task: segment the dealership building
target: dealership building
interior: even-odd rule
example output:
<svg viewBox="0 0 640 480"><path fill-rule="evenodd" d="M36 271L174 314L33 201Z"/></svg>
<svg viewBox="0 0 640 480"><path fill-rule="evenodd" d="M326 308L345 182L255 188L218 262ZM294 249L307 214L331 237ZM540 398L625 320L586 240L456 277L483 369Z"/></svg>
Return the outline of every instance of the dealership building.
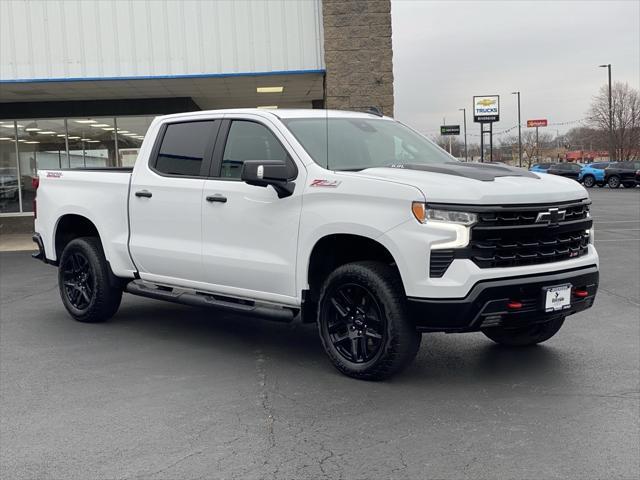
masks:
<svg viewBox="0 0 640 480"><path fill-rule="evenodd" d="M157 115L186 111L240 107L364 109L377 106L385 115L393 115L393 86L390 0L81 0L1 0L0 5L0 233L32 228L33 181L39 169L132 166L151 120Z"/></svg>

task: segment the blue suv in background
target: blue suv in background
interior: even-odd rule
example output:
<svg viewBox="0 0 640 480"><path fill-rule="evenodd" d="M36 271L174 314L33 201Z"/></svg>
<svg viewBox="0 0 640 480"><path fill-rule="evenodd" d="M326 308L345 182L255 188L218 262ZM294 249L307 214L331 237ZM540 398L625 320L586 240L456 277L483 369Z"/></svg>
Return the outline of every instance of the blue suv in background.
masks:
<svg viewBox="0 0 640 480"><path fill-rule="evenodd" d="M547 170L551 167L552 163L537 163L532 165L529 169L529 171L536 173L548 173Z"/></svg>
<svg viewBox="0 0 640 480"><path fill-rule="evenodd" d="M582 182L586 188L591 188L597 185L602 187L605 183L605 168L612 162L597 162L584 165L579 174L578 181Z"/></svg>

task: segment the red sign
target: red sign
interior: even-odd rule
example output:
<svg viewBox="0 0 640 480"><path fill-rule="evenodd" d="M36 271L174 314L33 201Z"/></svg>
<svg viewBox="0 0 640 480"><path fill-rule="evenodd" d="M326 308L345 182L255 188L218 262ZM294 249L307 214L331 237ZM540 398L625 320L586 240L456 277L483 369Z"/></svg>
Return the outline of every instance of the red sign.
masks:
<svg viewBox="0 0 640 480"><path fill-rule="evenodd" d="M532 127L545 127L549 124L548 123L547 119L535 119L531 120L527 120L527 127L531 128Z"/></svg>

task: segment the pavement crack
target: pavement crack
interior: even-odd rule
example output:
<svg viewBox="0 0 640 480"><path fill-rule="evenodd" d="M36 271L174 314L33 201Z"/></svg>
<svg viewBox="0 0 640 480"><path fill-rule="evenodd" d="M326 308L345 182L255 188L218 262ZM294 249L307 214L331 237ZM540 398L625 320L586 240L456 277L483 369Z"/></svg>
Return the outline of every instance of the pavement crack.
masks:
<svg viewBox="0 0 640 480"><path fill-rule="evenodd" d="M640 306L640 303L629 297L624 296L609 290L600 287L598 290L605 293L616 297L622 299L635 306Z"/></svg>

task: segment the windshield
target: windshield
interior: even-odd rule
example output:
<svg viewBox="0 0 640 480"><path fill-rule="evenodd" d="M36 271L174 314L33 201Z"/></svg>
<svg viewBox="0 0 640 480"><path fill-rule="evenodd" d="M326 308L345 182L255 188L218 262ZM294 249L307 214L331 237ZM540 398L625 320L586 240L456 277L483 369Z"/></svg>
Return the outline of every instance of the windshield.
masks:
<svg viewBox="0 0 640 480"><path fill-rule="evenodd" d="M369 168L403 164L435 164L456 161L456 159L430 141L398 122L382 119L354 118L294 118L282 120L317 164L331 170L349 170L354 171Z"/></svg>

